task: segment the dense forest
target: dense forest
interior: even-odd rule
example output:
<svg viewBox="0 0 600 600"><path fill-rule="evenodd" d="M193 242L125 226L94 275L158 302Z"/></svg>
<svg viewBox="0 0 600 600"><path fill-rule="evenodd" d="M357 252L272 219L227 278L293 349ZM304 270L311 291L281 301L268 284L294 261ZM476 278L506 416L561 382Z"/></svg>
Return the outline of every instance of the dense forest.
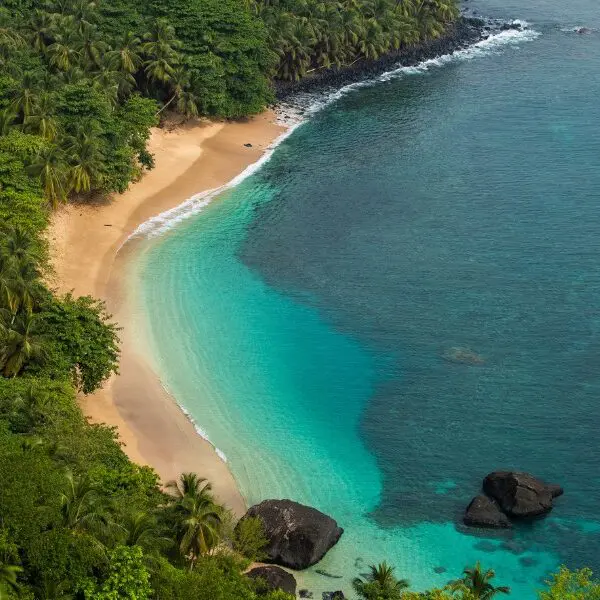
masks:
<svg viewBox="0 0 600 600"><path fill-rule="evenodd" d="M168 113L235 118L259 112L273 99L272 78L296 79L313 70L346 65L442 34L458 13L454 0L129 0L94 2L88 0L3 0L0 13L0 598L57 599L283 600L289 597L244 577L243 570L260 557L265 541L260 522L249 520L236 531L232 516L213 499L209 483L195 474L182 474L180 480L161 486L153 469L132 464L120 447L115 430L86 422L75 396L95 392L119 366L119 331L102 304L90 297L56 296L47 286L49 267L44 231L53 207L72 198L82 202L94 195L124 191L154 161L146 148L149 131ZM492 584L493 574L475 566L446 588L425 594L412 593L384 562L353 582L357 595L366 600L429 598L484 599L508 591ZM600 590L587 571L571 573L563 569L541 599L600 598Z"/></svg>

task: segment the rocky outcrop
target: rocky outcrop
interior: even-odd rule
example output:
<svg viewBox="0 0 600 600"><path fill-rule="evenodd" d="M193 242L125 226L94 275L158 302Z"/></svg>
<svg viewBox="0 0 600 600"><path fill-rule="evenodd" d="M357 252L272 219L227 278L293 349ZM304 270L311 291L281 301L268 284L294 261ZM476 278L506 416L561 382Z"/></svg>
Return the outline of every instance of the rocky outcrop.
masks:
<svg viewBox="0 0 600 600"><path fill-rule="evenodd" d="M484 495L479 495L474 498L469 505L466 510L463 520L466 525L474 527L495 528L510 528L511 524L509 519L500 509L497 503L492 499Z"/></svg>
<svg viewBox="0 0 600 600"><path fill-rule="evenodd" d="M315 509L289 500L267 500L250 508L242 519L250 517L260 517L263 523L268 543L265 549L268 562L298 570L304 569L319 562L329 549L336 544L343 532L334 519Z"/></svg>
<svg viewBox="0 0 600 600"><path fill-rule="evenodd" d="M454 24L448 26L445 32L441 37L416 44L402 45L399 49L386 54L374 60L363 59L355 61L346 67L315 70L312 74L303 78L297 82L276 81L276 93L278 100L285 100L291 98L300 93L325 90L336 88L377 76L382 73L404 66L413 66L425 60L452 53L488 37L492 32L485 30L486 22L480 19L464 17L460 17ZM506 24L507 28L517 28L516 24ZM499 30L501 26L493 27Z"/></svg>
<svg viewBox="0 0 600 600"><path fill-rule="evenodd" d="M453 347L445 350L442 354L442 358L447 361L460 364L477 365L485 364L485 359L468 348L458 347Z"/></svg>
<svg viewBox="0 0 600 600"><path fill-rule="evenodd" d="M546 484L528 473L507 471L498 471L489 474L483 481L483 490L488 496L496 500L505 514L515 518L531 518L548 513L553 507L552 499L562 493L560 486Z"/></svg>
<svg viewBox="0 0 600 600"><path fill-rule="evenodd" d="M246 576L255 579L260 579L264 584L266 589L270 591L275 590L281 590L291 595L295 596L296 592L296 581L293 575L281 568L276 566L260 566L252 569L246 573Z"/></svg>
<svg viewBox="0 0 600 600"><path fill-rule="evenodd" d="M553 507L553 499L565 493L562 487L556 484L548 484L525 472L507 471L496 471L487 475L483 482L483 490L485 494L476 496L467 507L463 520L466 525L474 527L495 528L504 528L511 527L511 519L523 519L534 518L548 513Z"/></svg>

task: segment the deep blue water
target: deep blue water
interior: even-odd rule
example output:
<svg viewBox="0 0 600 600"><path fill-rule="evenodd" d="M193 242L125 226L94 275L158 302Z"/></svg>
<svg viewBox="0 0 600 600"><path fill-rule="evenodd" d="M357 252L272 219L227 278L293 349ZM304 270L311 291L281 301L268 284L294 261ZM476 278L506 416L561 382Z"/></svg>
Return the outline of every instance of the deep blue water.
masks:
<svg viewBox="0 0 600 600"><path fill-rule="evenodd" d="M600 30L582 36L568 30L577 25L600 29L600 11L595 0L525 2L478 0L470 8L486 16L527 19L540 37L485 48L463 57L352 91L316 114L286 140L260 172L145 248L138 271L155 354L165 383L226 456L248 502L281 495L315 505L335 516L348 531L321 567L343 579L330 580L312 572L304 580L315 591L345 587L366 563L386 559L420 589L458 577L463 566L478 559L497 570L499 582L511 585L514 598L533 598L542 578L561 563L600 569L600 461L597 449L600 385ZM466 533L455 523L487 472L499 468L519 468L564 485L566 492L549 518L511 532L481 537ZM457 364L443 358L457 347L481 356L481 364Z"/></svg>

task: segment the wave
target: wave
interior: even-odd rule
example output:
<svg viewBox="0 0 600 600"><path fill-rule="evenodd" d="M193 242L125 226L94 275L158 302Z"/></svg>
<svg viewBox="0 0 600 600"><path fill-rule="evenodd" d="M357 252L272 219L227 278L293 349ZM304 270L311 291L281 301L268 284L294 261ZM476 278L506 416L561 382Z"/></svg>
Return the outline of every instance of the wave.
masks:
<svg viewBox="0 0 600 600"><path fill-rule="evenodd" d="M211 445L217 455L224 463L228 462L227 458L224 452L217 447L210 439L208 435L200 426L195 420L189 411L186 410L182 405L177 402L177 404L186 417L190 422L193 426L197 434L207 442Z"/></svg>
<svg viewBox="0 0 600 600"><path fill-rule="evenodd" d="M201 192L192 196L176 207L163 212L149 219L137 227L124 242L123 245L132 239L140 236L148 238L163 234L182 221L199 212L211 202L214 198L228 189L235 187L262 167L265 163L269 161L278 145L291 135L301 122L287 124L287 130L273 142L258 160L250 165L238 175L222 186Z"/></svg>
<svg viewBox="0 0 600 600"><path fill-rule="evenodd" d="M505 30L490 34L488 37L456 51L430 59L424 61L413 66L406 66L400 65L375 77L349 84L340 88L333 88L329 90L315 92L297 93L290 102L282 102L276 109L281 123L290 123L302 122L319 111L355 90L407 76L422 74L435 68L442 67L450 63L472 59L500 53L506 46L516 46L524 42L530 42L539 37L542 33L530 28L530 23L515 18L510 24L518 28Z"/></svg>
<svg viewBox="0 0 600 600"><path fill-rule="evenodd" d="M491 34L486 38L464 48L435 58L426 60L414 66L400 66L375 77L324 92L296 94L292 101L279 103L275 108L278 122L287 127L286 131L274 141L260 159L249 166L225 185L196 194L174 208L159 214L143 223L125 240L124 244L136 237L154 237L165 233L182 221L198 213L210 203L219 194L238 185L244 180L259 170L265 163L269 161L278 145L291 135L295 129L307 121L314 114L352 91L405 76L421 74L456 61L467 60L498 53L505 47L531 41L539 37L541 33L529 28L527 21L515 20L511 22L520 29L510 29Z"/></svg>

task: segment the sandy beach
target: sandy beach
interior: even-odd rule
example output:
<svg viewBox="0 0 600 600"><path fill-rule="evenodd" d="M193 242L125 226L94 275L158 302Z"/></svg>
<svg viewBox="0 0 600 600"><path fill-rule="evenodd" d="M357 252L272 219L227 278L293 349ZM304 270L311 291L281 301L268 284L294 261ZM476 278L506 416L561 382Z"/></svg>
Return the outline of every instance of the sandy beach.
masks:
<svg viewBox="0 0 600 600"><path fill-rule="evenodd" d="M172 130L154 129L149 144L149 149L155 157L155 168L146 174L126 192L98 206L67 205L54 214L48 233L53 271L50 286L61 293L72 291L77 295L89 294L106 301L109 310L121 327L122 348L120 374L114 377L99 391L81 399L82 409L92 421L116 426L125 451L137 463L152 466L164 482L177 477L182 472L193 471L210 480L217 498L239 515L245 511L245 503L227 466L217 455L212 446L197 434L193 426L172 398L167 394L145 358L137 350L136 337L141 334L128 328L130 306L122 291L122 281L127 252L118 251L134 230L146 220L178 205L194 194L223 185L256 161L284 131L271 111L243 123L197 123Z"/></svg>

